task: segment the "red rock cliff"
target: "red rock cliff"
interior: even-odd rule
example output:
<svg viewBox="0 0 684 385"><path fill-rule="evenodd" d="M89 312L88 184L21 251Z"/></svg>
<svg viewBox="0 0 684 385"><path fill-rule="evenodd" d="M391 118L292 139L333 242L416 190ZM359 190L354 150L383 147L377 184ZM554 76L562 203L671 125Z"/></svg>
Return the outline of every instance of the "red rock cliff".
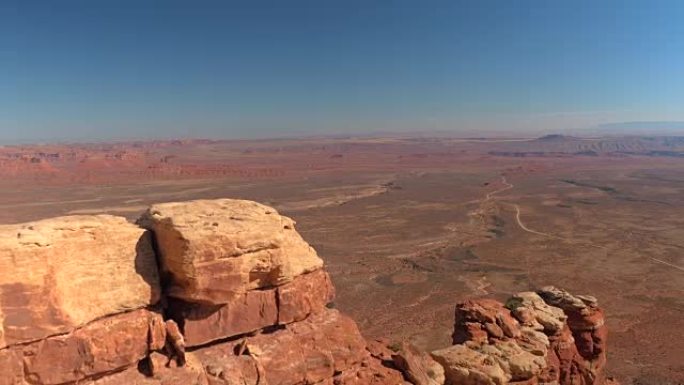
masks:
<svg viewBox="0 0 684 385"><path fill-rule="evenodd" d="M0 368L0 385L124 384L279 385L323 384L334 385L552 384L567 385L605 384L605 331L603 315L592 297L574 296L553 287L514 296L506 305L490 300L470 301L457 306L453 346L430 353L422 352L407 343L391 345L383 341L365 341L352 319L329 307L335 292L321 259L296 231L292 220L256 202L223 199L153 205L135 226L118 217L104 215L63 217L19 225L0 226Z"/></svg>

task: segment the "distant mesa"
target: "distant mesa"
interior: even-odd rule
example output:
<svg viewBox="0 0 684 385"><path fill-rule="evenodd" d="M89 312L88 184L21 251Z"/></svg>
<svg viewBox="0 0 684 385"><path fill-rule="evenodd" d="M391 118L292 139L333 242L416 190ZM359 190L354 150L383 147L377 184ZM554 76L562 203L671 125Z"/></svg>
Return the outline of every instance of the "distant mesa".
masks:
<svg viewBox="0 0 684 385"><path fill-rule="evenodd" d="M548 134L550 135L545 135L540 137L535 140L540 141L554 141L569 140L576 139L575 137L558 134Z"/></svg>

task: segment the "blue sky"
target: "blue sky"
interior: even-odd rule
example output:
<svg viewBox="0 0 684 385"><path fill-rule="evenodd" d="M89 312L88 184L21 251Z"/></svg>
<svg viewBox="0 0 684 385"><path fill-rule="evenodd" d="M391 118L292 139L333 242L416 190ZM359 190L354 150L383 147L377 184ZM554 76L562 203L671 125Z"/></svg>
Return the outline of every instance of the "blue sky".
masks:
<svg viewBox="0 0 684 385"><path fill-rule="evenodd" d="M0 1L0 140L84 140L180 137L263 137L296 134L353 134L371 131L410 131L451 130L519 132L544 129L559 130L619 121L684 121L684 1L454 1L283 0L265 1L61 1Z"/></svg>

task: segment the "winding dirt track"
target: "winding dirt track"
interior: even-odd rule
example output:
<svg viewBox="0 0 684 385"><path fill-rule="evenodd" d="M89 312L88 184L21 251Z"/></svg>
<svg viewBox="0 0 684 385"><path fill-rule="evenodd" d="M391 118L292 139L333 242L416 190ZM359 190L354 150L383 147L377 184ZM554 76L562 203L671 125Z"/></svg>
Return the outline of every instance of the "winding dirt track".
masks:
<svg viewBox="0 0 684 385"><path fill-rule="evenodd" d="M511 206L515 209L516 213L515 218L516 222L520 229L526 232L533 234L555 239L564 240L570 242L578 242L577 240L566 238L552 234L544 232L539 231L532 229L525 225L521 218L521 209L519 205L514 203L506 202L501 202ZM491 193L487 194L486 199L490 198L494 195L507 190L514 188L514 185L508 182L505 176L501 176L501 181L506 187L495 191ZM607 247L587 242L581 242L594 247L603 249Z"/></svg>
<svg viewBox="0 0 684 385"><path fill-rule="evenodd" d="M526 232L533 234L555 239L564 240L570 242L578 242L576 240L534 230L526 226L521 219L521 209L518 204L506 202L501 202L510 205L516 210L516 222L520 229ZM501 181L505 186L505 187L486 194L485 200L490 200L495 195L501 192L514 188L514 185L508 182L505 176L501 176ZM653 257L647 257L657 263L671 267L684 272L684 267L679 266ZM605 249L607 254L608 247L588 242L580 242L590 246L603 249Z"/></svg>
<svg viewBox="0 0 684 385"><path fill-rule="evenodd" d="M682 267L669 263L665 261L660 260L653 257L649 257L650 259L654 261L679 270L684 271L684 267Z"/></svg>

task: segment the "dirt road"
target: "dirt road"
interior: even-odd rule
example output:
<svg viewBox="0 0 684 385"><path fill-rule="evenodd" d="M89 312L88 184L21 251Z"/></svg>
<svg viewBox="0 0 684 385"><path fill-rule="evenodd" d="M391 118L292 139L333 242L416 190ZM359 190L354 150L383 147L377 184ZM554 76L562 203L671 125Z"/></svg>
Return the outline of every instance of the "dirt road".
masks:
<svg viewBox="0 0 684 385"><path fill-rule="evenodd" d="M577 240L566 238L532 229L526 226L521 219L521 209L519 205L514 203L504 202L503 203L513 206L516 212L515 219L516 217L516 222L520 229L529 233L546 237L572 242L578 242ZM485 200L489 200L495 195L501 192L514 188L514 185L508 182L503 175L501 181L506 187L487 194ZM684 272L684 267L679 266L653 257L649 257L653 261L676 269ZM580 242L590 246L607 250L607 247L589 242Z"/></svg>

